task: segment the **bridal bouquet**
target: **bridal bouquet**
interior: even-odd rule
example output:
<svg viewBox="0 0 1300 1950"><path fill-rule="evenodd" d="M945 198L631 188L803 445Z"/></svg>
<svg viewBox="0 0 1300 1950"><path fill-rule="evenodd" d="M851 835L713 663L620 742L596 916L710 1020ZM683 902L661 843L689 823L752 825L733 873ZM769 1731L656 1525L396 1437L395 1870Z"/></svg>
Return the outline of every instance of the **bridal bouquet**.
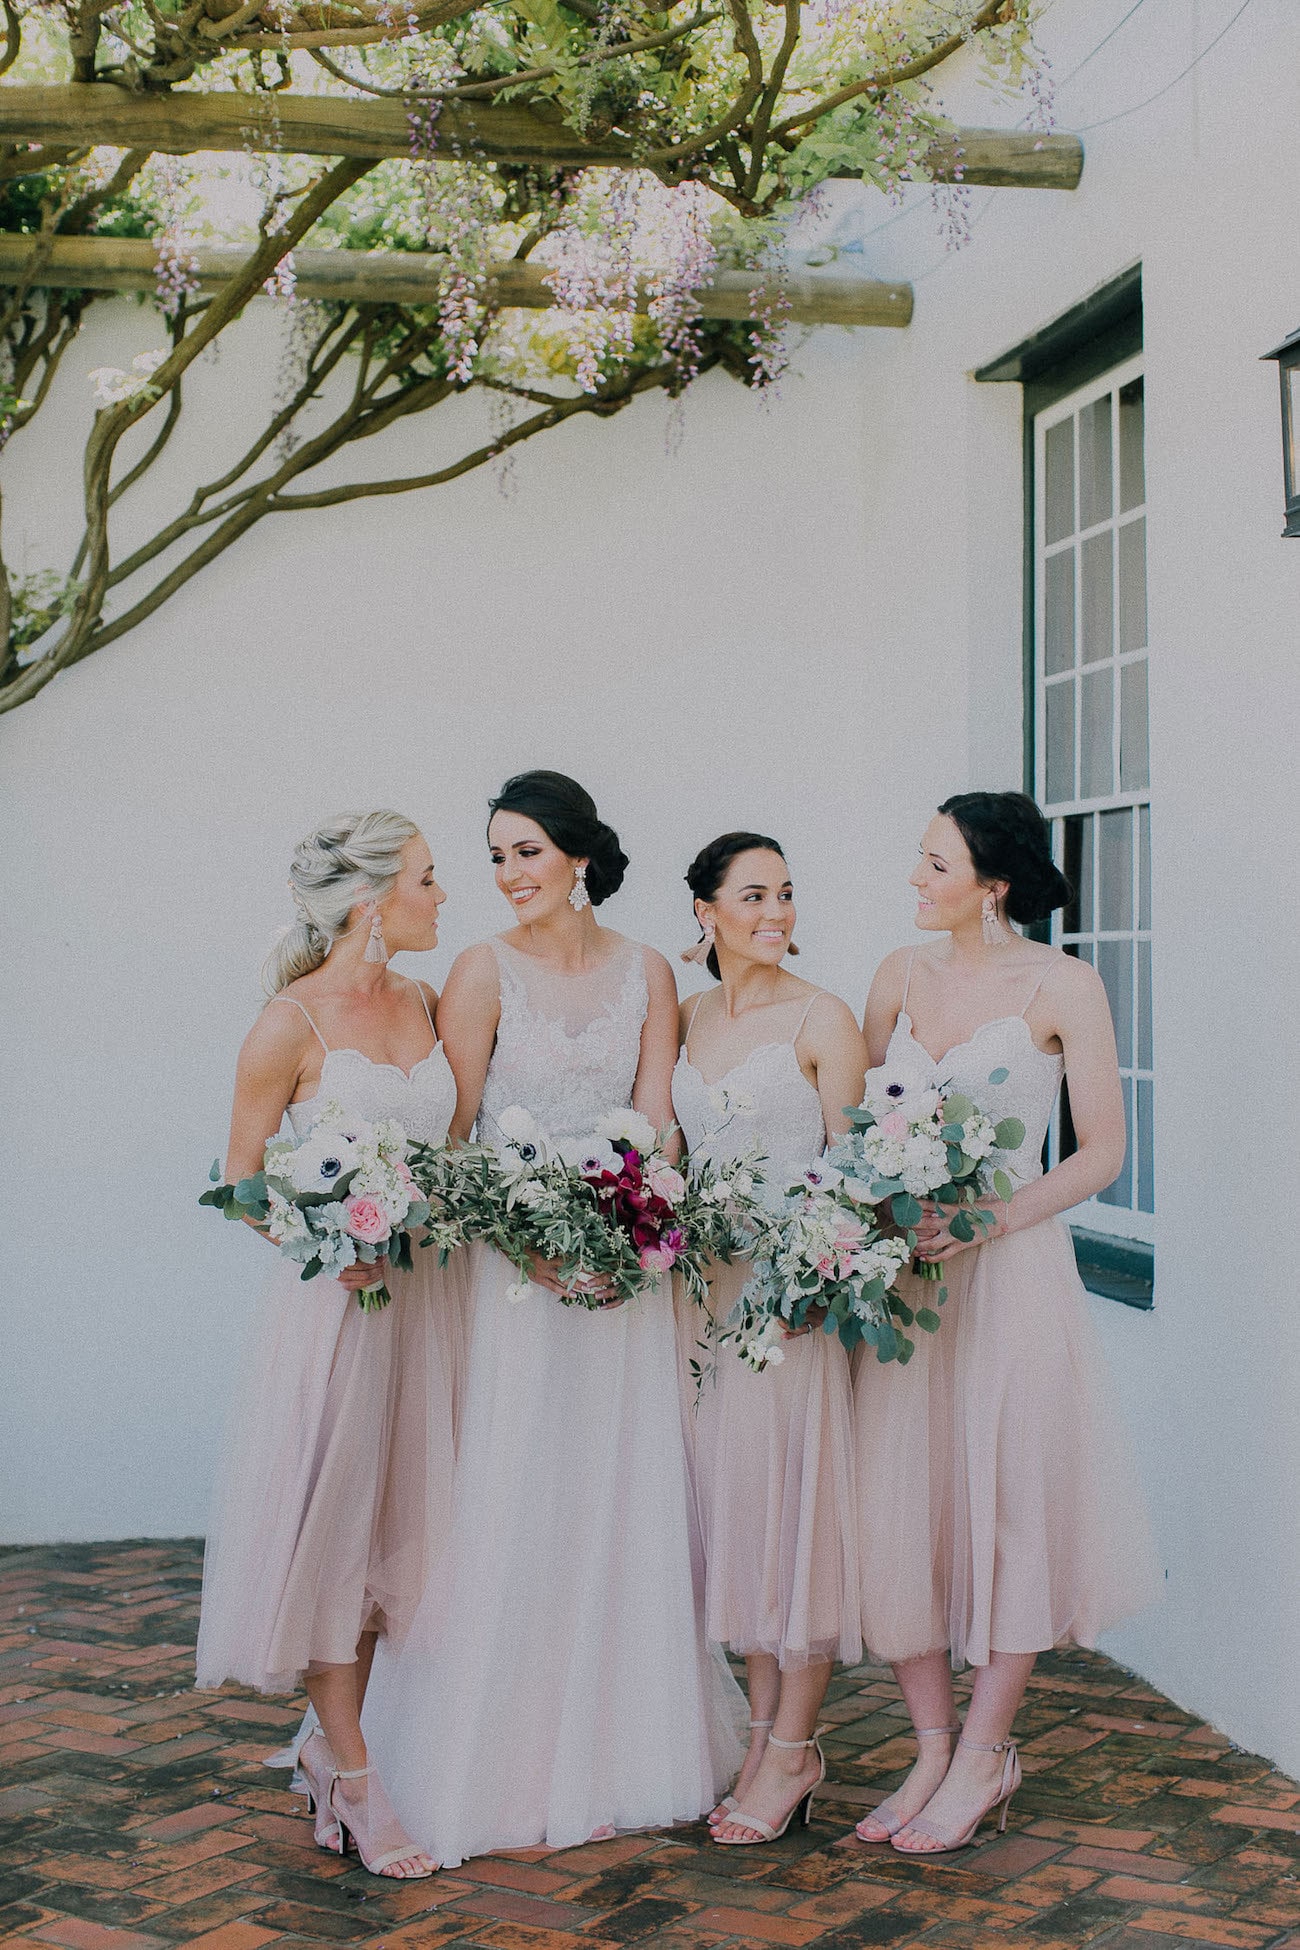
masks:
<svg viewBox="0 0 1300 1950"><path fill-rule="evenodd" d="M406 1163L409 1146L400 1126L390 1119L374 1124L349 1117L332 1099L324 1105L308 1133L300 1140L276 1137L267 1144L262 1170L232 1185L222 1181L219 1162L211 1170L212 1187L198 1201L222 1210L227 1219L250 1219L278 1245L283 1255L301 1266L304 1281L322 1272L333 1276L358 1263L371 1266L386 1256L397 1268L411 1269L411 1232L418 1227L430 1228L422 1244L437 1244L444 1260L463 1235L448 1203L435 1213ZM367 1312L383 1308L391 1297L381 1278L357 1291L358 1304Z"/></svg>
<svg viewBox="0 0 1300 1950"><path fill-rule="evenodd" d="M994 1151L1014 1151L1025 1141L1023 1122L1010 1116L995 1123L966 1094L916 1086L880 1071L870 1076L862 1107L849 1113L852 1129L830 1150L830 1159L844 1174L845 1188L852 1199L873 1206L885 1205L913 1251L924 1198L952 1211L946 1222L953 1237L968 1243L990 1230L995 1220L986 1203L991 1197L1010 1201L1014 1188L1007 1170L989 1163ZM914 1269L924 1280L943 1281L942 1265L918 1260ZM988 1081L995 1085L1006 1082L1006 1069L992 1071Z"/></svg>
<svg viewBox="0 0 1300 1950"><path fill-rule="evenodd" d="M872 1211L851 1200L839 1169L821 1160L786 1189L779 1206L767 1209L752 1250L754 1268L720 1337L756 1372L784 1361L783 1343L789 1333L808 1325L815 1314L824 1314L824 1332L837 1335L848 1348L867 1340L881 1361L909 1358L912 1346L894 1325L897 1313L910 1324L912 1316L892 1289L911 1249L900 1239L882 1236Z"/></svg>
<svg viewBox="0 0 1300 1950"><path fill-rule="evenodd" d="M576 1139L553 1139L527 1111L515 1105L499 1116L500 1143L475 1143L450 1154L439 1178L421 1150L411 1159L418 1183L443 1191L465 1234L485 1240L513 1262L523 1277L509 1290L512 1300L526 1296L533 1254L559 1263L568 1303L597 1309L607 1301L593 1289L613 1288L612 1298L629 1300L660 1274L680 1264L687 1277L702 1284L695 1250L688 1249L682 1211L693 1204L684 1177L665 1158L654 1125L632 1109L616 1110L599 1120L591 1135Z"/></svg>

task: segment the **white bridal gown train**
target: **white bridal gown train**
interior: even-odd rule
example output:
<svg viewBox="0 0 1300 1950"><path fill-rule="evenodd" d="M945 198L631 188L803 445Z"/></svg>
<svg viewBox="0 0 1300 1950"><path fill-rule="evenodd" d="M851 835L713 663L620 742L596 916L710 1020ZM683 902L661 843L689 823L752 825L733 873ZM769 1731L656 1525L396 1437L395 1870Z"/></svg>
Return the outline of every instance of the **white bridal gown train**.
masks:
<svg viewBox="0 0 1300 1950"><path fill-rule="evenodd" d="M371 1754L413 1839L446 1866L500 1848L578 1845L602 1827L641 1828L700 1817L740 1765L744 1698L702 1637L697 1544L684 1452L670 1289L660 1281L623 1307L599 1312L565 1304L536 1284L514 1302L515 1268L491 1249L473 1249L470 1339L450 1543L400 1652L379 1651L363 1722ZM478 1126L489 1139L504 1108L519 1103L555 1136L583 1134L609 1109L630 1103L647 1003L643 949L618 936L609 959L585 974L562 975L496 940L502 1012Z"/></svg>

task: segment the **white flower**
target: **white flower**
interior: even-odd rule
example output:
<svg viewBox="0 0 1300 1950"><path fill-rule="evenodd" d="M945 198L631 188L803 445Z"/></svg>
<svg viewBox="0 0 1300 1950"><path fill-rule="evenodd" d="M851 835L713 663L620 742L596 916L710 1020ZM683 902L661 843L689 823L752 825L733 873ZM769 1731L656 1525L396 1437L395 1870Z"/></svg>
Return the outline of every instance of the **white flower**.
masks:
<svg viewBox="0 0 1300 1950"><path fill-rule="evenodd" d="M517 1305L528 1298L530 1287L530 1282L524 1278L512 1283L506 1290L505 1298L511 1305Z"/></svg>
<svg viewBox="0 0 1300 1950"><path fill-rule="evenodd" d="M525 1179L516 1185L514 1191L514 1201L528 1210L537 1211L546 1204L548 1197L547 1187L540 1181L535 1179Z"/></svg>
<svg viewBox="0 0 1300 1950"><path fill-rule="evenodd" d="M734 1196L741 1199L749 1199L753 1197L755 1192L755 1180L751 1172L743 1169L735 1172L731 1179L731 1190Z"/></svg>
<svg viewBox="0 0 1300 1950"><path fill-rule="evenodd" d="M87 376L95 386L97 398L106 405L117 404L138 397L158 397L159 389L151 384L151 376L168 356L168 348L137 354L132 363L134 376L120 369L109 367L101 367L90 370Z"/></svg>
<svg viewBox="0 0 1300 1950"><path fill-rule="evenodd" d="M279 1245L290 1241L301 1242L310 1238L310 1230L299 1207L272 1190L268 1196L269 1213L268 1218L268 1230L272 1239Z"/></svg>
<svg viewBox="0 0 1300 1950"><path fill-rule="evenodd" d="M595 1135L612 1143L620 1140L629 1144L644 1156L654 1152L657 1146L657 1131L649 1119L629 1107L609 1113L599 1120L595 1128Z"/></svg>
<svg viewBox="0 0 1300 1950"><path fill-rule="evenodd" d="M355 1144L338 1132L314 1129L293 1154L289 1169L289 1176L296 1190L307 1193L330 1191L341 1176L355 1168L359 1161Z"/></svg>
<svg viewBox="0 0 1300 1950"><path fill-rule="evenodd" d="M557 1140L556 1148L566 1166L576 1170L584 1177L596 1177L605 1171L617 1176L622 1163L622 1157L604 1137Z"/></svg>
<svg viewBox="0 0 1300 1950"><path fill-rule="evenodd" d="M813 1193L830 1192L841 1183L842 1175L838 1170L823 1160L819 1160L802 1173L801 1184Z"/></svg>
<svg viewBox="0 0 1300 1950"><path fill-rule="evenodd" d="M895 1111L901 1112L911 1120L932 1116L940 1101L940 1091L914 1078L882 1068L868 1073L863 1096L863 1106L879 1119Z"/></svg>
<svg viewBox="0 0 1300 1950"><path fill-rule="evenodd" d="M519 1106L510 1106L497 1117L497 1123L508 1148L524 1163L530 1165L548 1163L552 1155L552 1148L546 1133L531 1113Z"/></svg>

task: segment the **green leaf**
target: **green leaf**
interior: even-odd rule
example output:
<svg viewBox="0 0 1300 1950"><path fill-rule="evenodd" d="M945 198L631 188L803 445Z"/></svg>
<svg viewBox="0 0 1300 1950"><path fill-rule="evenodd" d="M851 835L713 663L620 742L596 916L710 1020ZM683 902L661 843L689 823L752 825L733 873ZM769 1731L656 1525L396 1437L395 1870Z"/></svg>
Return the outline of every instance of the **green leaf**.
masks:
<svg viewBox="0 0 1300 1950"><path fill-rule="evenodd" d="M988 1080L991 1085L1000 1085L1007 1081L1010 1073L1006 1067L1000 1066L990 1073Z"/></svg>
<svg viewBox="0 0 1300 1950"><path fill-rule="evenodd" d="M891 1309L894 1315L898 1319L906 1326L912 1326L915 1316L913 1311L902 1299L895 1299Z"/></svg>
<svg viewBox="0 0 1300 1950"><path fill-rule="evenodd" d="M933 1333L939 1329L941 1322L939 1314L930 1308L920 1308L915 1315L915 1324L928 1333Z"/></svg>
<svg viewBox="0 0 1300 1950"><path fill-rule="evenodd" d="M963 1243L971 1243L975 1236L975 1228L969 1215L963 1212L959 1212L950 1219L948 1228L953 1237Z"/></svg>
<svg viewBox="0 0 1300 1950"><path fill-rule="evenodd" d="M995 1128L995 1141L999 1149L1008 1150L1018 1150L1025 1140L1025 1127L1022 1121L1016 1118L1009 1117L1000 1121Z"/></svg>
<svg viewBox="0 0 1300 1950"><path fill-rule="evenodd" d="M1014 1194L1014 1189L1011 1179L1004 1169L998 1168L993 1172L993 1186L998 1197L1005 1202L1009 1202Z"/></svg>
<svg viewBox="0 0 1300 1950"><path fill-rule="evenodd" d="M923 1209L919 1201L909 1194L904 1192L893 1198L891 1205L892 1215L895 1223L903 1227L911 1227L919 1223L923 1215Z"/></svg>
<svg viewBox="0 0 1300 1950"><path fill-rule="evenodd" d="M897 1358L900 1366L905 1366L910 1360L915 1350L915 1344L907 1339L900 1337L897 1354Z"/></svg>
<svg viewBox="0 0 1300 1950"><path fill-rule="evenodd" d="M944 1116L949 1124L963 1124L976 1112L976 1107L971 1099L959 1093L947 1095L944 1101Z"/></svg>
<svg viewBox="0 0 1300 1950"><path fill-rule="evenodd" d="M215 1185L221 1183L222 1175L219 1159L214 1161L209 1174L210 1181Z"/></svg>

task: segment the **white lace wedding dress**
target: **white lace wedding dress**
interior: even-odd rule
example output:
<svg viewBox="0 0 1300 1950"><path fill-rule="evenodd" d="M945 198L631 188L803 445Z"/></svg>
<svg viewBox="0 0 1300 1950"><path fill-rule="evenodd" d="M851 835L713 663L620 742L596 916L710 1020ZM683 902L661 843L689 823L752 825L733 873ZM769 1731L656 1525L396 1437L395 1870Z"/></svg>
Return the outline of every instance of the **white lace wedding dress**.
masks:
<svg viewBox="0 0 1300 1950"><path fill-rule="evenodd" d="M371 1755L411 1836L445 1866L499 1848L581 1844L600 1827L643 1828L699 1817L739 1765L743 1699L704 1642L692 1566L692 1523L677 1384L672 1303L665 1281L618 1309L588 1312L533 1284L519 1303L506 1297L518 1275L503 1257L478 1247L472 1272L471 1324L450 1544L400 1654L377 1659L363 1722ZM480 1112L479 1133L491 1138L506 1107L522 1104L554 1135L579 1135L632 1095L647 1004L643 949L616 936L609 960L583 975L560 975L497 940L501 1018Z"/></svg>

